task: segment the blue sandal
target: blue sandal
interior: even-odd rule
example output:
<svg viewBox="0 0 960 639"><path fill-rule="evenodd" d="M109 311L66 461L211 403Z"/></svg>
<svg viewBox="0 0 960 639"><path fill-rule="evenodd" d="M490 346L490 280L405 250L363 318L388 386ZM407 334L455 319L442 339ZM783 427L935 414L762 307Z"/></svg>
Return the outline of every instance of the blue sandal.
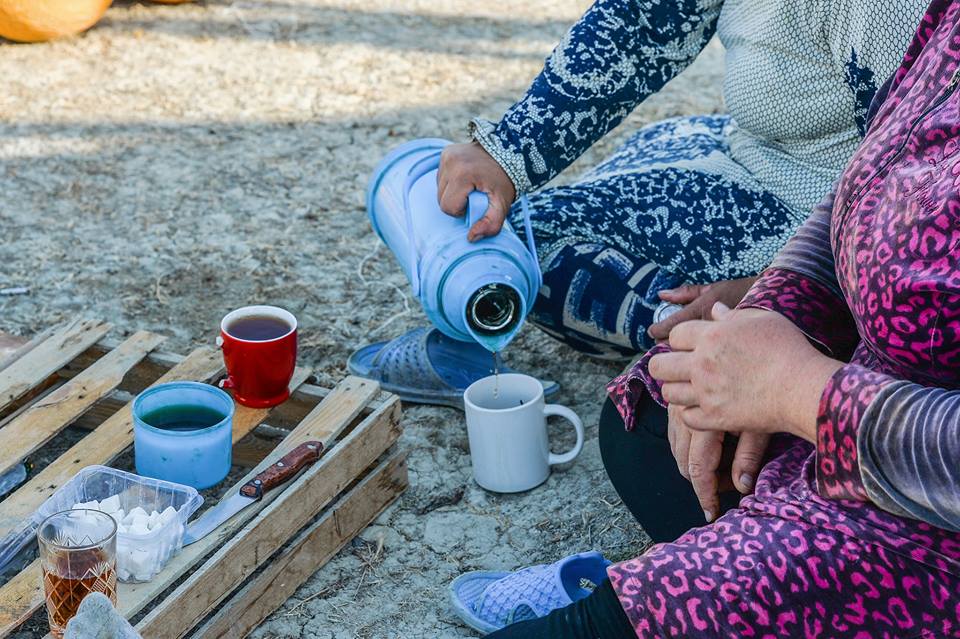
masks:
<svg viewBox="0 0 960 639"><path fill-rule="evenodd" d="M424 327L409 332L391 341L372 344L355 351L346 363L351 374L378 381L383 389L399 396L403 401L426 404L449 406L463 410L463 393L471 383L493 374L493 355L480 345L451 339L433 327ZM542 381L545 396L552 396L560 390L556 382ZM514 373L518 371L501 366L500 373Z"/></svg>
<svg viewBox="0 0 960 639"><path fill-rule="evenodd" d="M449 587L449 597L455 613L470 627L482 633L487 634L518 622L542 617L554 610L571 604L586 597L607 578L606 568L611 564L597 552L585 552L568 557L553 564L532 566L513 573L477 571L465 573L456 578Z"/></svg>

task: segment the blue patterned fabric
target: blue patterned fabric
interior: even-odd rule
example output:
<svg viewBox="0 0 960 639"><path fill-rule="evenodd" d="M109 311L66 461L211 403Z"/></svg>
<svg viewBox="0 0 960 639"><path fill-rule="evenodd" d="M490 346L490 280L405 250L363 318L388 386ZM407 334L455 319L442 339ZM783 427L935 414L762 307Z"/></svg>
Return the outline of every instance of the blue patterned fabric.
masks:
<svg viewBox="0 0 960 639"><path fill-rule="evenodd" d="M574 184L547 189L530 195L534 236L543 268L544 282L530 317L539 327L578 350L598 357L621 358L652 346L646 330L660 301L657 292L687 282L709 282L753 275L763 269L782 246L782 239L805 219L804 212L793 210L762 188L751 175L730 158L725 133L730 124L726 116L702 116L664 121L641 129L616 152ZM511 210L510 223L523 237L521 212L518 205Z"/></svg>
<svg viewBox="0 0 960 639"><path fill-rule="evenodd" d="M557 46L525 95L496 122L476 118L471 125L472 136L505 169L520 195L542 187L692 62L716 33L727 51L724 97L731 116L686 118L656 124L637 133L606 161L572 185L546 189L529 197L535 209L534 230L546 281L531 318L545 330L582 351L604 357L628 356L651 345L645 333L657 303L657 289L684 281L707 283L760 273L830 187L859 144L878 81L895 71L929 0L790 0L597 0ZM515 230L520 228L517 210L511 214Z"/></svg>
<svg viewBox="0 0 960 639"><path fill-rule="evenodd" d="M510 108L498 124L475 119L474 136L504 167L517 187L518 193L524 193L543 185L563 170L595 142L616 126L643 100L658 91L692 62L715 33L722 0L598 0L570 30L547 60L544 69L521 100Z"/></svg>

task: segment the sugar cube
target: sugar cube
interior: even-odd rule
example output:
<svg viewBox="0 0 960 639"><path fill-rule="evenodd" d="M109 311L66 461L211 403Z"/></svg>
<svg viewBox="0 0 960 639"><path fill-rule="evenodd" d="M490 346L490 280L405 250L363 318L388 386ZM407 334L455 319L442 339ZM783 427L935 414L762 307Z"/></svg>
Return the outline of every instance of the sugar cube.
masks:
<svg viewBox="0 0 960 639"><path fill-rule="evenodd" d="M120 510L120 500L119 495L114 495L103 500L99 504L99 509L106 513L111 514Z"/></svg>
<svg viewBox="0 0 960 639"><path fill-rule="evenodd" d="M177 512L172 506L168 506L159 516L161 526L164 525L173 520L177 518Z"/></svg>
<svg viewBox="0 0 960 639"><path fill-rule="evenodd" d="M149 516L147 512L139 506L137 506L129 511L129 515L137 516L137 515L145 517Z"/></svg>
<svg viewBox="0 0 960 639"><path fill-rule="evenodd" d="M155 510L150 513L148 524L151 530L156 527L160 523L159 518L159 513Z"/></svg>
<svg viewBox="0 0 960 639"><path fill-rule="evenodd" d="M126 534L128 531L128 527L122 524L118 524L118 533L121 534Z"/></svg>
<svg viewBox="0 0 960 639"><path fill-rule="evenodd" d="M133 524L129 526L128 531L129 534L140 535L145 535L149 533L149 529L146 519L141 518L135 520Z"/></svg>
<svg viewBox="0 0 960 639"><path fill-rule="evenodd" d="M102 522L96 515L84 513L78 520L83 523L83 525L92 529L96 529Z"/></svg>
<svg viewBox="0 0 960 639"><path fill-rule="evenodd" d="M139 580L145 581L150 579L154 568L152 555L148 550L141 548L136 548L127 557L127 567L132 574Z"/></svg>

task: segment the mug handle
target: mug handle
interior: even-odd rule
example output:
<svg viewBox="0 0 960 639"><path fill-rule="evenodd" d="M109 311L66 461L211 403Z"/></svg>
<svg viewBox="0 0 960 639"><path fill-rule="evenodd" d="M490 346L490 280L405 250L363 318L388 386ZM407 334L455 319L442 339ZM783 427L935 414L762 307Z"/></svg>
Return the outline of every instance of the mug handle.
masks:
<svg viewBox="0 0 960 639"><path fill-rule="evenodd" d="M550 453L548 460L549 465L554 465L567 463L573 461L580 453L582 449L584 441L584 430L582 422L578 415L570 409L564 406L555 404L549 404L544 407L543 411L545 416L559 416L569 421L574 427L576 431L576 442L573 448L569 451L563 454L558 454Z"/></svg>

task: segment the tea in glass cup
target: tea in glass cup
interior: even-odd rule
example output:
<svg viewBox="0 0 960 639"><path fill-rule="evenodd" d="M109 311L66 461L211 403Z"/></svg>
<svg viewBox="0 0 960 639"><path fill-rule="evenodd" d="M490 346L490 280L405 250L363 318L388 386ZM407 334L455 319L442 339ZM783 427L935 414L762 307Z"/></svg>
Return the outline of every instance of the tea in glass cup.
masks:
<svg viewBox="0 0 960 639"><path fill-rule="evenodd" d="M117 598L116 550L117 524L111 516L96 510L74 509L53 514L41 523L37 532L46 603L51 634L58 639L62 639L67 622L76 614L82 600L88 595L95 592L104 593L116 606Z"/></svg>

